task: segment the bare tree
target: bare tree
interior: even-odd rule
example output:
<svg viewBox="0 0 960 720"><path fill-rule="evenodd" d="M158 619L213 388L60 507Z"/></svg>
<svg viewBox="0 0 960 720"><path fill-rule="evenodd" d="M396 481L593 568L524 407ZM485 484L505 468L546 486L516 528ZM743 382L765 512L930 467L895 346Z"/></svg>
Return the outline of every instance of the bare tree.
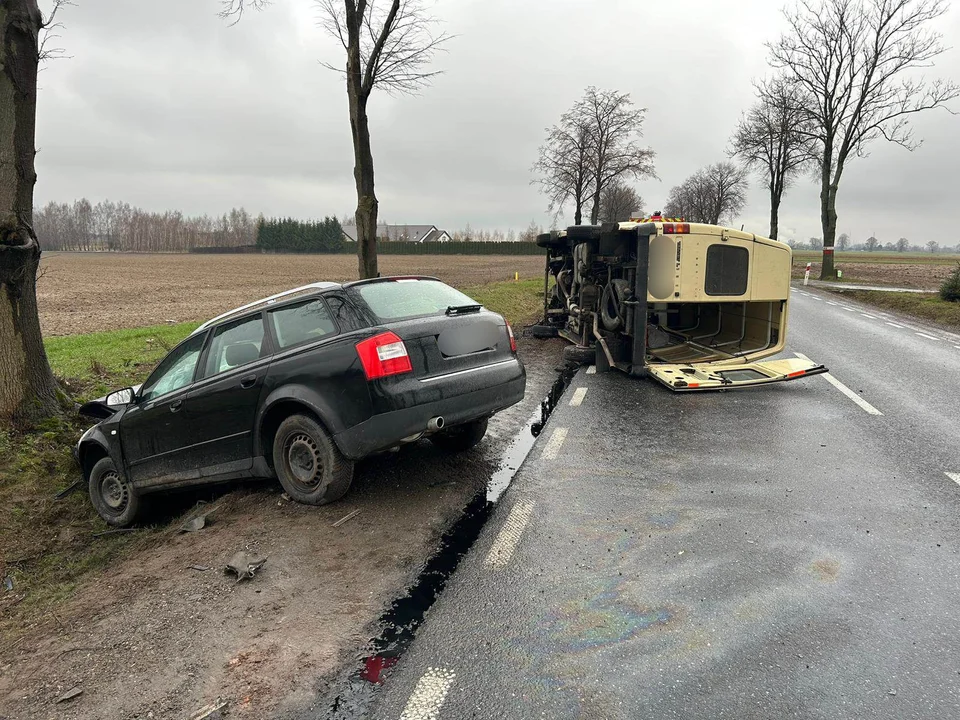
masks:
<svg viewBox="0 0 960 720"><path fill-rule="evenodd" d="M34 163L38 65L40 60L40 34L53 17L44 20L35 0L6 0L0 12L0 419L7 421L33 420L54 414L59 410L59 390L50 368L43 344L36 300L36 284L41 248L33 226L33 198L36 175Z"/></svg>
<svg viewBox="0 0 960 720"><path fill-rule="evenodd" d="M939 242L931 240L926 243L926 247L927 247L930 253L936 253L939 248Z"/></svg>
<svg viewBox="0 0 960 720"><path fill-rule="evenodd" d="M611 183L628 178L655 177L653 162L654 152L639 145L645 109L633 107L629 94L610 90L600 90L592 86L587 88L584 95L561 119L561 123L549 129L546 143L540 149L539 159L533 170L541 175L536 181L548 198L548 208L558 216L567 200L572 200L575 207L575 224L581 224L583 206L591 200L590 222L595 225L599 220L603 190Z"/></svg>
<svg viewBox="0 0 960 720"><path fill-rule="evenodd" d="M561 215L568 200L574 203L574 225L582 224L582 212L589 190L592 145L589 127L584 119L572 110L562 115L560 124L548 129L546 142L539 150L539 158L532 170L539 175L534 181L548 198L548 210L557 218Z"/></svg>
<svg viewBox="0 0 960 720"><path fill-rule="evenodd" d="M809 99L804 106L821 150L818 159L821 188L821 219L824 243L821 279L836 278L833 254L837 224L836 195L845 166L852 157L865 156L868 143L881 138L910 150L917 148L909 123L910 115L941 106L959 96L960 88L954 82L919 80L911 70L930 67L944 50L940 34L929 28L949 9L947 0L802 0L796 10L784 10L790 29L776 42L768 44L773 66L783 70L787 78L798 85Z"/></svg>
<svg viewBox="0 0 960 720"><path fill-rule="evenodd" d="M876 237L872 236L866 240L865 245L865 249L869 252L876 250L880 245L880 241Z"/></svg>
<svg viewBox="0 0 960 720"><path fill-rule="evenodd" d="M346 52L346 67L326 66L344 75L347 89L350 122L355 158L354 172L358 201L356 216L358 239L359 272L361 279L378 276L376 236L378 203L375 193L374 168L367 112L368 99L376 86L395 93L415 93L427 85L440 72L428 70L432 57L451 38L444 33L433 33L436 20L430 17L419 0L316 0L323 16L322 24L329 34L341 42Z"/></svg>
<svg viewBox="0 0 960 720"><path fill-rule="evenodd" d="M809 119L804 109L804 96L798 85L778 77L757 85L759 100L742 118L732 138L730 155L741 159L747 166L761 176L770 196L770 238L778 239L779 210L783 196L794 180L813 161L814 149Z"/></svg>
<svg viewBox="0 0 960 720"><path fill-rule="evenodd" d="M627 185L618 179L605 187L601 195L600 210L600 222L623 222L629 220L636 213L642 213L644 203L642 197L631 187Z"/></svg>
<svg viewBox="0 0 960 720"><path fill-rule="evenodd" d="M698 222L717 225L739 213L746 206L746 197L749 186L746 169L729 162L723 162L703 168L688 178L680 185L671 189L664 212L668 217L681 217L690 222Z"/></svg>
<svg viewBox="0 0 960 720"><path fill-rule="evenodd" d="M841 251L845 250L849 247L850 243L850 239L849 234L843 233L837 238L836 245L837 249Z"/></svg>
<svg viewBox="0 0 960 720"><path fill-rule="evenodd" d="M252 9L258 11L262 10L270 4L270 0L221 0L221 9L219 14L221 18L232 20L231 24L235 24L240 21L246 9Z"/></svg>
<svg viewBox="0 0 960 720"><path fill-rule="evenodd" d="M908 239L901 237L897 242L895 248L897 252L903 253L908 249L910 244Z"/></svg>

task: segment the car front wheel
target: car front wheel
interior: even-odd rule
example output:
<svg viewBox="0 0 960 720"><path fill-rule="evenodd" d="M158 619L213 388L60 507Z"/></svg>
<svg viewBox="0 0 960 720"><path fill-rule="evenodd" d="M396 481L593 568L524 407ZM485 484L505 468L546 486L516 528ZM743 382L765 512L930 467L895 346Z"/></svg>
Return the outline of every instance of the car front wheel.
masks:
<svg viewBox="0 0 960 720"><path fill-rule="evenodd" d="M293 415L282 422L275 436L273 447L273 458L278 478L283 488L292 499L305 504L322 505L338 500L346 494L350 487L353 477L353 464L342 455L328 434L319 423L306 415Z"/></svg>
<svg viewBox="0 0 960 720"><path fill-rule="evenodd" d="M117 469L112 459L105 457L98 461L91 470L88 481L89 493L92 503L100 516L110 525L116 527L126 527L133 523L139 511L139 493Z"/></svg>
<svg viewBox="0 0 960 720"><path fill-rule="evenodd" d="M488 425L488 418L484 417L473 421L452 427L441 432L429 436L432 442L443 449L455 452L466 451L480 443L486 433Z"/></svg>

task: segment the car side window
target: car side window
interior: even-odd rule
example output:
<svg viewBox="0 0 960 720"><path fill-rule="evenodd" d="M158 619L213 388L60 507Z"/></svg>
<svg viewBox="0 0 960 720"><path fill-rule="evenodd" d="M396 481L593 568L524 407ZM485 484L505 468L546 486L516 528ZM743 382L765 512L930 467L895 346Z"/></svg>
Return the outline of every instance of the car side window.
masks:
<svg viewBox="0 0 960 720"><path fill-rule="evenodd" d="M141 389L138 397L141 402L148 401L182 388L192 383L197 363L206 337L206 333L202 333L189 339L177 347L166 356Z"/></svg>
<svg viewBox="0 0 960 720"><path fill-rule="evenodd" d="M217 328L214 333L201 377L206 378L258 360L263 355L265 331L262 316L258 313L256 316L236 321Z"/></svg>
<svg viewBox="0 0 960 720"><path fill-rule="evenodd" d="M323 300L318 297L307 302L275 310L268 313L280 349L315 341L331 335L337 334L338 330Z"/></svg>
<svg viewBox="0 0 960 720"><path fill-rule="evenodd" d="M325 294L324 298L333 318L335 322L342 332L347 332L363 328L365 325L356 315L355 310L350 306L345 298L339 295Z"/></svg>

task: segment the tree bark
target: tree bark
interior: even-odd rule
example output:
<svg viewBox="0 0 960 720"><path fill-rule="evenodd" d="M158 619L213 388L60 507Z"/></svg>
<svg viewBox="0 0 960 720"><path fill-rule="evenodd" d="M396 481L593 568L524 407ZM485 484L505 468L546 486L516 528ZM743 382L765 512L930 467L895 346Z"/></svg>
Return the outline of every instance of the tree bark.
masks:
<svg viewBox="0 0 960 720"><path fill-rule="evenodd" d="M33 193L36 177L34 162L37 83L39 53L38 38L43 21L35 0L8 0L0 6L0 421L33 421L55 414L59 408L59 389L50 369L42 341L36 298L36 282L41 250L32 226Z"/></svg>
<svg viewBox="0 0 960 720"><path fill-rule="evenodd" d="M355 166L354 171L358 202L355 215L358 237L358 262L360 279L374 278L378 276L377 238L378 204L374 187L374 169L366 107L366 99L361 97L354 98L354 93L350 93L350 116L355 154Z"/></svg>
<svg viewBox="0 0 960 720"><path fill-rule="evenodd" d="M596 225L598 223L600 208L600 199L602 188L599 183L598 183L593 195L593 203L591 211L591 225Z"/></svg>
<svg viewBox="0 0 960 720"><path fill-rule="evenodd" d="M778 236L779 214L779 209L781 202L781 198L776 191L771 191L770 230L770 239L777 240Z"/></svg>
<svg viewBox="0 0 960 720"><path fill-rule="evenodd" d="M823 234L823 244L822 263L820 280L833 280L837 278L834 260L834 251L837 223L836 200L838 187L837 183L826 180L822 183L821 198L821 218Z"/></svg>

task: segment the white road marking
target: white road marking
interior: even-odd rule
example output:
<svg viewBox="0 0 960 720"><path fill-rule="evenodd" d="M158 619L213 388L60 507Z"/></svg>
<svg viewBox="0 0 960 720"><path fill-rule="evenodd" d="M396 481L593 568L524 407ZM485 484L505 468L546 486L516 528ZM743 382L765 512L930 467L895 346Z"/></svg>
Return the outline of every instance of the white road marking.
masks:
<svg viewBox="0 0 960 720"><path fill-rule="evenodd" d="M949 478L959 485L960 485L960 473L945 472L948 478Z"/></svg>
<svg viewBox="0 0 960 720"><path fill-rule="evenodd" d="M958 345L953 347L957 348L956 349L960 350L960 345Z"/></svg>
<svg viewBox="0 0 960 720"><path fill-rule="evenodd" d="M586 374L590 375L591 374L596 374L596 365L592 365L587 368L586 373Z"/></svg>
<svg viewBox="0 0 960 720"><path fill-rule="evenodd" d="M919 332L914 333L921 337L931 340L935 341L939 341L939 338L937 338L927 334Z"/></svg>
<svg viewBox="0 0 960 720"><path fill-rule="evenodd" d="M862 316L868 318L873 319L877 319L876 316L871 315L864 313L860 313Z"/></svg>
<svg viewBox="0 0 960 720"><path fill-rule="evenodd" d="M541 458L544 460L552 460L556 459L569 429L561 427L554 430L544 447Z"/></svg>
<svg viewBox="0 0 960 720"><path fill-rule="evenodd" d="M587 387L581 387L576 389L569 403L570 406L576 407L581 405L585 396L587 392Z"/></svg>
<svg viewBox="0 0 960 720"><path fill-rule="evenodd" d="M826 304L832 306L839 306L839 304L834 302L828 301L826 301Z"/></svg>
<svg viewBox="0 0 960 720"><path fill-rule="evenodd" d="M855 312L857 311L853 308L847 307L842 308L846 311L851 312Z"/></svg>
<svg viewBox="0 0 960 720"><path fill-rule="evenodd" d="M870 414L880 416L884 414L862 398L856 393L834 377L829 373L824 373L821 376L836 388L853 401L865 411ZM804 360L811 361L808 357L800 353L795 353L797 357Z"/></svg>
<svg viewBox="0 0 960 720"><path fill-rule="evenodd" d="M900 329L904 329L906 327L905 326L890 322L886 322L886 324L892 327Z"/></svg>
<svg viewBox="0 0 960 720"><path fill-rule="evenodd" d="M424 675L420 678L401 715L399 720L438 720L443 705L449 690L456 677L455 672L442 668L428 667Z"/></svg>
<svg viewBox="0 0 960 720"><path fill-rule="evenodd" d="M520 538L530 519L534 505L532 502L523 501L517 503L512 509L498 535L491 547L485 560L485 565L492 567L503 567L507 565L513 554L519 542Z"/></svg>

